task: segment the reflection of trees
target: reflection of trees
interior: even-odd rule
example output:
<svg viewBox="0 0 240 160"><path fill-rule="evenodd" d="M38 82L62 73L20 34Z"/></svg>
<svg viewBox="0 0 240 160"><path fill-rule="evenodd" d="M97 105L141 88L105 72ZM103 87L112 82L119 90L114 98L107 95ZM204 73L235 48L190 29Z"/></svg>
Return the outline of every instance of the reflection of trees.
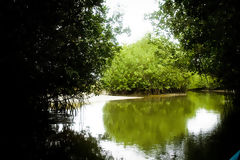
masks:
<svg viewBox="0 0 240 160"><path fill-rule="evenodd" d="M192 102L193 102L196 107L199 108L204 108L208 110L211 110L222 111L222 107L225 103L225 98L224 94L220 93L215 93L211 92L207 93L189 92L188 93L188 99Z"/></svg>
<svg viewBox="0 0 240 160"><path fill-rule="evenodd" d="M6 148L10 154L6 155L6 159L10 159L39 160L51 160L55 159L62 160L98 160L109 159L108 153L103 151L99 146L98 141L88 133L84 131L80 133L71 130L70 127L71 121L69 116L65 116L66 121L62 121L64 118L62 118L60 122L63 126L63 130L62 128L61 131L58 131L57 123L58 116L54 115L46 115L46 118L41 118L42 121L38 123L34 121L31 126L31 123L21 124L22 126L16 127L17 131L8 135L8 139L5 144L3 142L4 149ZM57 125L51 125L55 123ZM49 117L51 117L49 121Z"/></svg>
<svg viewBox="0 0 240 160"><path fill-rule="evenodd" d="M175 137L186 133L186 124L187 118L191 117L193 112L191 106L193 104L184 97L177 99L172 98L164 99L151 99L132 101L114 101L107 104L104 109L104 123L106 127L107 132L119 142L123 142L126 144L136 144L145 149L146 150L150 149L153 145L158 144L164 144Z"/></svg>
<svg viewBox="0 0 240 160"><path fill-rule="evenodd" d="M197 109L202 108L214 110L218 110L217 107L222 104L223 104L224 96L216 94L204 94L189 92L188 96L163 98L155 97L138 100L114 101L107 103L104 109L104 122L106 130L112 138L114 138L118 142L122 142L130 145L137 144L141 148L148 150L155 146L160 144L164 147L168 142L173 141L187 134L186 125L188 119L194 116Z"/></svg>
<svg viewBox="0 0 240 160"><path fill-rule="evenodd" d="M85 159L96 160L107 159L107 154L102 152L102 150L98 145L98 144L97 140L90 135L91 134L85 132L77 133L69 129L64 129L62 132L54 134L46 138L45 147L46 151L44 155L42 156L46 156L48 160L49 159L65 159L63 160L70 159Z"/></svg>

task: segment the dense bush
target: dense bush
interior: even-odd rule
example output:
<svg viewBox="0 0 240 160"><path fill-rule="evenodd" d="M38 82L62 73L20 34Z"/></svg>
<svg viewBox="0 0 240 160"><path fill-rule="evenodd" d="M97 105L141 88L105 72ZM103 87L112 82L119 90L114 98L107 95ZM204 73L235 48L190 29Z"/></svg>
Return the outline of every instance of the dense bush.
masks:
<svg viewBox="0 0 240 160"><path fill-rule="evenodd" d="M212 77L208 75L201 75L194 73L196 74L193 74L190 78L190 82L188 86L188 89L217 89L221 87L219 81L218 83L217 79Z"/></svg>
<svg viewBox="0 0 240 160"><path fill-rule="evenodd" d="M141 40L134 44L128 46L124 46L120 53L116 55L112 62L111 67L106 70L102 78L103 84L105 89L113 93L133 93L137 92L150 93L155 93L170 92L183 91L186 89L189 82L189 78L191 74L183 67L178 64L181 60L180 55L183 53L174 44L163 38L159 39L153 39L148 35Z"/></svg>
<svg viewBox="0 0 240 160"><path fill-rule="evenodd" d="M189 63L187 54L182 51L177 45L162 37L158 39L152 38L149 34L141 40L134 44L128 46L124 46L120 53L116 54L110 66L104 73L102 79L103 85L106 90L112 93L125 93L123 94L136 93L155 94L169 92L183 92L187 89L206 88L217 88L216 80L211 77L206 75L202 76L198 75L197 73L193 73L188 70Z"/></svg>

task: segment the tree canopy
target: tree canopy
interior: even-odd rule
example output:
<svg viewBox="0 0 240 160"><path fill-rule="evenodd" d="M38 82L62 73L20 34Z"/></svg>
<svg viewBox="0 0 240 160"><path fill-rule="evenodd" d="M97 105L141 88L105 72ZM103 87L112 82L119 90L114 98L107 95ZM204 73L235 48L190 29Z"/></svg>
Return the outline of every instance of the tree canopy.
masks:
<svg viewBox="0 0 240 160"><path fill-rule="evenodd" d="M92 92L92 87L96 87L95 83L104 67L106 62L113 57L114 53L118 50L110 20L106 16L107 9L104 5L102 0L0 0L0 17L1 21L0 30L0 73L1 113L8 115L6 116L1 116L2 126L4 137L2 143L5 147L3 152L12 154L7 156L11 158L17 156L18 159L50 159L59 157L60 159L87 158L101 158L100 151L95 142L91 143L88 148L84 144L87 138L84 135L68 132L59 139L59 135L50 124L59 122L52 120L52 112L48 112L50 105L54 105L57 109L66 109L69 105L69 99L76 95L80 99L84 93ZM75 145L80 150L73 154ZM80 138L84 141L74 141ZM85 150L80 148L85 146ZM57 153L63 151L64 153Z"/></svg>
<svg viewBox="0 0 240 160"><path fill-rule="evenodd" d="M122 50L117 54L115 56L110 66L104 73L102 79L101 79L104 85L104 88L112 93L123 93L127 94L132 93L138 93L157 94L167 92L182 92L190 88L201 88L218 87L215 85L214 87L214 79L208 76L209 82L204 78L197 74L192 75L192 74L188 69L188 58L178 45L171 42L167 39L162 37L160 38L152 38L151 35L146 35L143 39L139 41L134 44L128 46L124 46Z"/></svg>
<svg viewBox="0 0 240 160"><path fill-rule="evenodd" d="M5 87L7 92L16 92L28 101L32 98L42 99L56 99L60 96L71 96L91 92L92 87L104 67L106 61L112 57L117 49L117 44L114 38L113 29L110 25L110 21L106 17L107 8L103 4L103 0L75 0L71 1L67 0L50 0L46 1L38 0L28 0L24 1L20 0L4 0L0 2L0 12L1 24L0 28L1 40L1 50L0 65L3 83L0 84Z"/></svg>
<svg viewBox="0 0 240 160"><path fill-rule="evenodd" d="M239 6L237 0L223 1L225 0L201 0L197 1L193 0L163 0L165 1L160 1L159 10L153 13L150 18L157 29L164 29L169 31L178 39L185 50L189 51L189 55L191 55L191 59L192 69L201 73L207 73L218 77L223 83L227 89L239 90L240 64L239 62L240 58L240 36L239 32L240 24L239 20L240 18L240 13L238 7Z"/></svg>

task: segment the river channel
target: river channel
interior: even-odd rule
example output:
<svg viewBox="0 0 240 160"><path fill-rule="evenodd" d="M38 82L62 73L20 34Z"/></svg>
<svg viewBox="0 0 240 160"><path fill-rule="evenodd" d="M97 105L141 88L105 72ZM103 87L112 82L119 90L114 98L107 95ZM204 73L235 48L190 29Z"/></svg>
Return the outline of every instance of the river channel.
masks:
<svg viewBox="0 0 240 160"><path fill-rule="evenodd" d="M226 98L223 93L210 93L188 92L186 94L180 95L150 96L134 98L125 97L101 96L90 103L81 107L75 112L71 126L71 129L77 132L81 132L82 130L86 130L91 133L92 136L98 139L101 147L112 155L114 159L134 160L157 159L191 159L191 154L197 155L193 152L201 151L201 147L205 147L202 140L207 141L208 138L215 134L217 129L221 124L226 101ZM61 130L61 126L60 124L59 130Z"/></svg>

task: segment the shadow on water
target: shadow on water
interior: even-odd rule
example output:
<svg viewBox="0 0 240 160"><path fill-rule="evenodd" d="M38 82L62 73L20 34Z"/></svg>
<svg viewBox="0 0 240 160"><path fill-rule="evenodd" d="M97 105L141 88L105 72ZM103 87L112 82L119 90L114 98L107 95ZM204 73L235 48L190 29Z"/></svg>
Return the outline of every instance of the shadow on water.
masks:
<svg viewBox="0 0 240 160"><path fill-rule="evenodd" d="M97 140L88 133L84 131L77 133L67 128L65 128L60 132L52 135L47 138L45 142L45 151L42 155L44 160L45 159L61 159L65 160L66 159L78 159L83 160L81 159L98 160L107 159L111 158L107 155L107 152L103 152L101 148L100 148Z"/></svg>

